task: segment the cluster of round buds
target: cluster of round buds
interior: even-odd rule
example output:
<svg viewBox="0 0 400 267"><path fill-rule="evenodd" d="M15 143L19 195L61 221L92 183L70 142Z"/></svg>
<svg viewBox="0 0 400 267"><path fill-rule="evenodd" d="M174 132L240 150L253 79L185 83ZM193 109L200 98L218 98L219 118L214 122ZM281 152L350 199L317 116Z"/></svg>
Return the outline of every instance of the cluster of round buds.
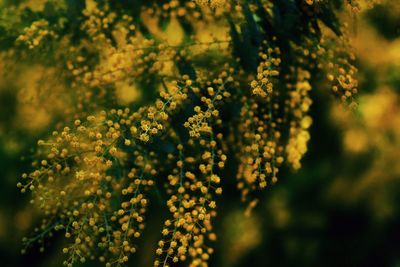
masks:
<svg viewBox="0 0 400 267"><path fill-rule="evenodd" d="M239 168L237 173L238 187L242 194L242 201L246 200L248 195L257 189L264 189L269 183L273 184L277 182L277 175L279 171L279 166L284 162L283 153L283 147L281 143L281 133L278 128L278 123L281 120L273 117L274 112L267 110L271 107L262 103L258 103L252 98L248 98L244 97L242 100L244 103L240 113L242 120L239 129L241 139L240 144L242 148L241 151Z"/></svg>
<svg viewBox="0 0 400 267"><path fill-rule="evenodd" d="M77 93L78 97L85 96L80 106L87 107L104 98L117 95L129 88L135 91L133 98L142 95L137 90L140 84L157 81L161 85L164 77L176 77L176 69L173 64L192 51L190 47L196 47L197 53L200 47L209 47L215 44L224 43L229 41L214 41L207 43L195 41L191 44L179 46L170 45L160 39L160 44L153 39L146 39L141 32L137 30L132 17L125 15L119 16L118 12L111 12L107 5L100 5L83 10L85 19L80 28L85 31L90 41L76 48L76 57L67 61L67 66L75 81L83 88L92 87L97 91L85 90ZM172 14L183 16L192 21L196 19L194 13L199 13L195 3L191 2L180 3L179 1L171 1L161 6L153 5L142 9L143 16L172 16ZM88 61L87 50L98 54L98 62ZM115 90L108 89L115 88Z"/></svg>
<svg viewBox="0 0 400 267"><path fill-rule="evenodd" d="M160 97L153 105L141 108L133 113L128 109L113 109L108 112L103 111L96 115L87 116L86 120L76 120L73 128L65 127L61 133L55 131L49 140L38 141L40 155L45 156L42 160L34 163L35 171L22 176L24 181L16 185L24 192L31 190L34 197L32 201L42 209L46 215L54 217L56 221L45 221L41 228L48 234L61 229L66 230L66 237L75 239L73 244L63 250L69 256L65 263L68 267L75 262L94 258L94 247L101 247L105 252L98 258L108 266L125 263L130 254L136 251L131 238L139 238L144 227L144 216L148 201L143 193L154 183L151 178L157 173L154 167L156 163L148 158L155 158L153 153L144 154L135 149L141 146L136 141L148 142L151 137L164 130L170 114L187 98L187 93L191 81L185 76L182 83L175 82L164 92L160 92ZM38 237L26 238L26 244L29 245L34 241L45 238L45 234L41 233ZM120 209L115 209L115 202L121 201ZM135 166L127 173L123 170L132 165ZM133 154L135 159L133 163L127 159Z"/></svg>
<svg viewBox="0 0 400 267"><path fill-rule="evenodd" d="M171 213L172 218L165 221L164 229L162 231L163 238L159 242L156 252L157 258L153 266L169 266L180 261L185 261L189 256L191 259L190 266L205 266L213 250L206 245L207 240L214 241L216 237L212 230L212 224L211 219L216 216L216 203L213 196L223 193L220 185L220 176L216 173L225 166L226 156L221 149L217 149L217 143L221 141L223 137L222 134L218 134L215 141L212 137L208 142L204 139L184 145L195 146L184 151L184 146L180 144L177 148L178 153L176 167L168 177L171 195L167 203L168 208ZM194 157L189 152L201 147L202 154L200 158Z"/></svg>
<svg viewBox="0 0 400 267"><path fill-rule="evenodd" d="M327 79L332 83L331 87L333 92L339 96L343 102L350 103L351 106L357 106L354 100L354 96L358 91L358 82L356 78L358 70L353 64L355 59L355 55L351 51L350 42L346 36L344 35L337 40L331 40L327 39L322 41L323 45L325 48L327 60L326 64L327 70Z"/></svg>
<svg viewBox="0 0 400 267"><path fill-rule="evenodd" d="M216 107L217 102L230 95L224 86L232 81L227 72L223 72L213 82L202 84L200 78L196 81L207 89L205 91L193 86L191 80L186 80L186 85L191 86L193 93L200 94L204 109L199 106L194 107L196 114L189 118L184 126L188 129L190 138L185 146L181 143L177 147L177 160L176 167L168 177L171 196L167 203L168 208L172 215L172 219L165 220L165 225L162 231L163 239L158 242L157 256L154 266L168 266L179 261L185 261L190 255L191 261L190 266L205 266L213 250L206 245L207 240L215 240L215 235L212 231L211 219L216 216L216 203L213 196L223 193L219 186L220 178L216 170L224 167L227 157L223 154L222 150L217 148L217 142L222 141L222 134L215 135L212 125L220 123L219 113ZM200 158L197 153L202 153Z"/></svg>
<svg viewBox="0 0 400 267"><path fill-rule="evenodd" d="M108 233L101 238L98 246L108 251L99 260L102 262L106 262L106 266L121 265L128 261L129 255L136 252L135 239L140 237L145 227L144 220L144 216L147 210L149 201L146 197L145 193L149 188L153 186L154 182L151 178L157 174L153 164L145 157L138 152L134 153L136 157L135 161L136 165L127 175L127 181L120 188L118 193L122 199L119 210L113 211L109 224L109 229L104 228Z"/></svg>
<svg viewBox="0 0 400 267"><path fill-rule="evenodd" d="M278 111L280 107L279 102L274 100L279 99L279 90L273 90L273 79L279 77L279 66L281 62L279 48L267 48L266 53L260 52L260 63L257 69L257 77L249 84L252 90L252 94L260 97L246 96L241 97L242 107L240 115L239 140L241 148L239 157L240 161L237 176L238 182L237 186L241 192L243 201L248 200L248 195L257 190L265 188L269 184L274 184L278 180L277 175L280 167L284 161L284 148L281 138L282 133L279 127L283 122L281 116ZM252 202L253 207L255 202Z"/></svg>
<svg viewBox="0 0 400 267"><path fill-rule="evenodd" d="M131 84L133 80L140 81L152 74L157 74L162 71L164 62L170 61L175 54L164 48L159 48L163 45L156 46L154 40L149 40L138 37L131 36L129 40L122 42L119 48L111 45L100 46L98 51L101 55L101 59L99 63L93 67L89 68L81 56L78 56L74 62L70 61L68 67L74 77L85 86L96 87L113 84L119 86L126 83Z"/></svg>
<svg viewBox="0 0 400 267"><path fill-rule="evenodd" d="M219 118L219 112L216 107L217 103L222 101L224 98L228 98L230 94L226 89L227 84L233 82L233 78L228 75L228 72L223 72L212 83L206 86L206 92L202 94L200 99L202 103L202 106L195 106L194 109L195 114L187 119L184 125L189 131L190 137L199 138L203 134L209 135L212 134L212 126L211 122L213 122L220 125L221 121ZM199 88L194 88L194 93L201 93Z"/></svg>
<svg viewBox="0 0 400 267"><path fill-rule="evenodd" d="M71 178L75 177L78 181L84 181L90 177L86 175L86 170L99 168L98 164L106 163L112 166L103 156L108 152L115 157L118 153L113 145L121 136L119 123L114 125L114 121L108 121L106 112L101 112L99 116L88 116L86 121L76 120L74 124L75 128L66 127L60 132L56 131L52 133L52 138L46 141L42 140L38 140L39 152L46 157L42 160L33 164L37 169L28 175L23 175L23 178L29 178L27 183L22 187L21 191L24 192L29 188L32 190L42 188L41 183L45 182L52 183L59 180L55 176L71 174ZM72 170L70 164L76 165L80 169L82 166L82 170ZM44 206L47 203L46 199L41 199ZM46 195L42 193L42 198Z"/></svg>
<svg viewBox="0 0 400 267"><path fill-rule="evenodd" d="M184 2L176 0L171 0L171 1L164 3L161 7L154 5L148 7L143 8L143 13L145 16L162 17L168 17L172 18L179 17L184 17L192 21L200 18L201 14L198 10L196 3L193 1L184 1Z"/></svg>
<svg viewBox="0 0 400 267"><path fill-rule="evenodd" d="M226 0L195 0L196 4L198 4L200 6L204 7L208 6L212 8L218 8L223 7L228 4Z"/></svg>
<svg viewBox="0 0 400 267"><path fill-rule="evenodd" d="M93 86L97 86L126 81L129 83L133 81L141 81L144 79L149 79L149 74L171 76L170 63L184 55L191 45L186 45L182 46L183 49L176 49L180 46L174 46L170 45L166 42L157 43L154 39L147 39L138 31L133 23L133 18L127 15L123 15L121 19L115 12L110 12L106 5L100 9L97 7L83 11L86 19L81 28L86 31L100 56L100 62L93 68L89 69L86 65L80 66L79 62L69 64L74 76L86 85ZM186 16L189 21L197 18L200 13L194 11L196 7L194 3L190 2L184 4L174 0L162 5L162 8L153 5L150 7L141 9L145 16ZM202 43L194 41L193 46L202 45L212 45L219 42ZM111 34L114 38L109 38ZM198 13L197 15L191 13ZM117 43L115 46L113 42Z"/></svg>
<svg viewBox="0 0 400 267"><path fill-rule="evenodd" d="M46 141L38 141L40 155L44 156L42 160L34 162L35 171L22 175L23 181L17 185L23 193L30 189L34 196L32 202L37 204L46 215L55 219L44 222L41 227L43 232L32 238L25 238L26 246L37 240L42 240L46 235L59 230L64 230L67 238L73 239L71 244L62 250L68 255L65 265L70 266L78 261L83 262L89 259L94 259L98 247L103 248L105 252L98 260L103 261L109 260L107 265L118 264L126 261L129 254L135 251L131 237L139 237L144 227L143 216L148 202L143 193L154 183L151 177L157 174L150 162L146 162L143 156L137 152L134 167L130 172L124 173L120 168L128 163L124 147L132 145L132 141L124 137L126 126L130 124L129 109L124 110L113 110L109 113L103 112L95 116L88 116L85 121L76 120L73 128L65 127L62 132L53 132L53 137ZM124 200L116 211L115 205L120 199Z"/></svg>
<svg viewBox="0 0 400 267"><path fill-rule="evenodd" d="M87 34L91 38L92 50L99 54L99 62L89 68L86 64L82 64L78 61L74 62L69 62L69 68L77 81L82 82L84 86L97 87L108 85L114 85L118 87L128 84L129 86L134 85L143 81L150 82L151 74L159 76L164 71L171 75L170 71L165 71L164 62L171 62L176 53L176 48L172 49L167 45L163 44L157 44L155 40L144 38L142 34L137 31L132 17L127 15L118 16L116 12L111 12L106 4L100 8L98 7L88 9L83 12L86 18L81 27Z"/></svg>
<svg viewBox="0 0 400 267"><path fill-rule="evenodd" d="M110 30L118 15L114 12L109 12L108 8L106 5L102 10L97 7L93 7L90 9L85 9L82 14L87 18L81 26L82 29L86 31L89 36L91 37L94 42L101 43L110 43L110 40L106 36L105 31Z"/></svg>
<svg viewBox="0 0 400 267"><path fill-rule="evenodd" d="M32 49L39 46L43 40L47 37L57 37L57 34L49 28L49 24L47 20L42 19L40 20L35 21L28 27L24 28L23 33L17 38L17 42L22 43L24 43L28 45L29 49Z"/></svg>
<svg viewBox="0 0 400 267"><path fill-rule="evenodd" d="M181 85L175 82L172 87L168 89L170 92L160 92L160 99L157 100L154 106L139 110L135 115L140 123L137 127L133 126L130 129L131 133L137 136L143 142L148 142L151 136L157 135L161 131L165 129L165 125L169 118L169 114L179 107L181 103L187 99L188 84L189 83L185 82ZM188 82L187 77L183 77L187 80Z"/></svg>
<svg viewBox="0 0 400 267"><path fill-rule="evenodd" d="M278 69L281 61L279 57L280 53L279 48L271 49L273 48L268 48L267 53L260 52L260 62L257 69L257 75L256 79L252 80L250 84L252 89L253 94L264 98L271 94L273 90L273 83L271 79L279 75L279 71Z"/></svg>
<svg viewBox="0 0 400 267"><path fill-rule="evenodd" d="M309 72L298 68L297 73L297 82L292 85L288 83L289 97L286 101L287 112L291 114L289 121L289 138L285 150L288 163L295 169L299 169L301 166L301 160L307 151L307 144L310 138L310 135L308 129L311 125L312 121L311 117L307 115L312 102L312 101L309 95L311 88L309 81L311 77Z"/></svg>
<svg viewBox="0 0 400 267"><path fill-rule="evenodd" d="M95 7L89 9L85 9L83 13L86 19L80 27L86 32L100 57L100 61L93 67L89 68L86 62L79 60L83 56L78 56L75 62L68 62L68 67L75 78L86 86L90 86L94 87L114 83L125 79L127 73L132 73L134 69L140 69L132 62L138 62L140 57L139 53L143 53L143 51L139 51L135 54L125 50L124 48L132 46L128 39L135 31L136 26L132 24L132 17L125 15L120 18L115 12L110 12L107 5L101 8ZM117 39L117 46L115 47L113 43ZM112 33L113 38L107 33ZM138 71L140 75L143 72Z"/></svg>
<svg viewBox="0 0 400 267"><path fill-rule="evenodd" d="M125 264L131 254L135 252L135 239L141 237L149 201L145 191L155 184L153 178L162 173L170 174L163 181L169 198L166 204L170 214L161 233L163 237L158 244L156 266L167 266L191 258L190 266L206 266L213 249L208 247L208 241L216 239L211 222L216 215L215 195L221 194L219 170L225 167L230 141L217 132L226 126L238 128L239 140L235 145L239 151L238 185L244 199L254 191L275 183L282 163L286 161L295 169L300 168L300 161L307 149L311 119L307 114L310 106L310 73L298 69L293 75L293 83L284 88L281 82L287 69L294 69L307 63L309 68L322 67L319 60L326 52L329 71L328 77L333 83L332 88L344 100L351 99L357 90L357 83L353 77L357 71L350 63L347 47L329 46L328 42L322 43L323 50L309 51L321 45L310 37L301 56L293 57L295 67L281 69L281 51L272 44L263 42L256 74L248 74L240 67L240 60L236 61L223 53L211 60L213 64L219 61L239 63L234 69L228 65L217 64L219 69L205 70L203 51L209 52L211 44L219 42L197 43L201 48L195 53L188 48L193 45L185 43L175 46L156 42L159 38L146 39L146 35L134 26L132 17L108 10L106 1L83 11L84 20L80 30L84 31L86 40L71 48L66 64L72 75L83 91L77 93L78 97L94 96L98 89L101 93L99 97L106 101L114 94L108 88L117 88L119 81L129 85L154 83L165 88L153 105L143 107L132 113L127 109L112 110L87 117L84 121L76 120L73 127L57 132L47 141L39 141L39 153L45 157L34 163L35 171L22 176L24 181L17 185L24 192L31 190L38 205L51 220L44 220L38 236L25 240L28 244L62 229L72 242L62 250L68 255L65 265L70 266L76 262L97 258L107 266ZM206 0L182 1L173 0L161 5L151 5L140 9L140 18L144 20L149 17L176 20L176 15L191 24L201 17L203 25L220 17L216 11L208 8L199 8L196 4L230 11L229 0ZM160 155L148 151L153 147L150 142L162 132L166 133L159 139L171 141L169 145L158 149L168 150L167 160L161 164L157 159ZM35 46L49 33L43 30L49 26L45 22L34 26L44 31L26 30L26 37L20 37L20 41L33 40L27 44ZM232 120L223 122L221 117L230 116L225 99L232 99L243 105L240 114ZM194 69L191 76L183 75L181 82L170 82L171 78L175 80L178 72L187 70L186 66L177 66L185 60ZM269 15L274 5L273 1L263 1L250 7L253 11L264 7ZM171 114L183 105L193 111L191 115L183 118ZM240 1L236 5L237 14L232 17L234 24L245 19ZM310 12L318 9L319 0L299 2ZM102 104L87 97L87 102L98 108ZM250 90L232 90L249 85ZM196 66L196 60L201 57L203 63ZM294 51L296 45L289 42ZM174 149L171 144L180 144Z"/></svg>

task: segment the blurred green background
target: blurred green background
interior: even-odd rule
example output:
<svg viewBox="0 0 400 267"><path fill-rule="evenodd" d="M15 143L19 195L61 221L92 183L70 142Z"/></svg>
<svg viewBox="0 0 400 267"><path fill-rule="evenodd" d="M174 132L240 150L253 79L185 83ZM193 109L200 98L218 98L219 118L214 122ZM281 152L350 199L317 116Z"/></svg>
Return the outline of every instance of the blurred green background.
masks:
<svg viewBox="0 0 400 267"><path fill-rule="evenodd" d="M216 222L219 235L215 253L210 265L223 267L260 266L400 266L400 10L398 1L387 1L354 17L344 17L349 21L353 45L358 56L358 65L360 69L360 83L359 108L352 112L333 100L329 93L322 90L314 90L312 111L313 123L309 151L303 162L303 168L295 173L285 169L278 184L268 190L251 217L246 217L233 183L220 200L219 216ZM46 71L29 65L19 73L12 72L1 56L0 61L0 242L0 266L61 266L62 258L61 248L62 240L56 236L50 240L43 255L36 248L24 255L20 254L22 237L32 232L39 219L29 204L28 196L20 194L16 187L20 174L29 168L30 156L36 140L44 136L57 120L63 106L55 104L39 89L41 83L53 81L41 81L34 73ZM154 223L150 222L146 231L149 237L142 242L137 255L133 257L130 266L150 266L155 244L159 233L159 221L154 214ZM97 266L94 262L84 266Z"/></svg>

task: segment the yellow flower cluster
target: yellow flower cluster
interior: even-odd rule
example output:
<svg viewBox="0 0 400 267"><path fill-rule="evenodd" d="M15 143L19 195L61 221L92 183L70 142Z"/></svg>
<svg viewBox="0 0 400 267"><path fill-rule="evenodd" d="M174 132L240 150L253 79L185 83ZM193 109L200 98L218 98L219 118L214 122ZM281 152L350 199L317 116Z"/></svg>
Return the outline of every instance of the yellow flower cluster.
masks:
<svg viewBox="0 0 400 267"><path fill-rule="evenodd" d="M107 97L119 92L123 95L127 95L126 91L137 91L141 85L156 82L164 85L175 80L180 74L176 63L192 54L192 51L201 51L215 45L230 42L227 38L201 42L194 38L190 43L182 45L178 44L174 45L162 40L166 37L152 38L143 35L137 28L137 24L131 16L127 15L117 16L116 12L111 11L108 5L102 6L96 5L83 10L84 18L81 28L88 37L88 41L69 48L69 52L73 55L67 62L67 67L73 80L72 86L77 90L78 104L78 110L87 109L95 109L92 103L102 101ZM171 1L160 9L156 7L143 8L143 16L150 25L155 24L154 17L158 16L175 16L191 20L198 20L200 15L192 2L181 4L176 1ZM89 55L97 54L99 59L94 62L88 58L87 51L91 51Z"/></svg>
<svg viewBox="0 0 400 267"><path fill-rule="evenodd" d="M132 113L128 108L101 112L97 115L88 116L85 121L75 120L73 128L65 127L62 132L53 132L52 138L46 141L42 140L38 142L40 154L46 157L42 160L34 163L35 171L22 176L24 182L18 183L21 192L32 191L34 197L32 202L42 209L46 215L58 218L54 221L45 221L41 227L49 233L60 230L65 230L67 238L73 238L74 242L62 250L69 255L64 265L71 266L76 262L94 258L93 247L100 247L105 251L99 260L109 266L126 262L130 254L136 251L132 238L139 238L144 227L144 216L148 201L144 193L155 183L152 178L157 172L154 167L155 154L150 152L144 153L138 150L138 141L147 142L165 128L164 124L180 102L187 98L184 81L182 88L176 83L168 92L162 92L154 106L144 107ZM135 159L133 166L128 173L121 173L121 168L133 165L128 159L132 152ZM26 238L25 242L27 246L45 236L41 234L32 238ZM112 204L116 200L121 201L119 210Z"/></svg>
<svg viewBox="0 0 400 267"><path fill-rule="evenodd" d="M346 36L347 35L340 36L340 42L335 41L336 44L334 48L325 49L325 54L327 58L326 64L328 73L327 78L332 84L332 90L335 94L339 95L342 101L345 102L350 103L351 107L356 105L354 98L354 96L358 91L358 82L356 77L358 70L353 64L355 59L355 55L351 52L350 42ZM323 40L323 44L330 43L333 41L328 39L327 40Z"/></svg>
<svg viewBox="0 0 400 267"><path fill-rule="evenodd" d="M163 239L158 242L158 247L156 251L158 257L153 266L171 266L170 264L180 261L184 261L190 256L191 262L188 266L205 266L209 256L213 253L213 249L207 246L207 240L214 241L216 237L212 230L212 224L211 219L216 216L216 202L213 195L222 193L222 188L219 187L220 181L220 177L217 173L219 169L223 168L227 158L217 144L222 139L222 135L218 134L215 141L212 135L209 141L204 140L191 142L191 147L184 151L184 147L180 144L177 146L178 154L176 167L168 178L171 195L167 202L167 206L172 215L171 219L166 220L162 231ZM190 150L194 151L197 147L202 153L201 158L197 159L191 156Z"/></svg>
<svg viewBox="0 0 400 267"><path fill-rule="evenodd" d="M49 24L47 20L42 19L40 20L35 21L28 27L24 28L23 33L17 39L17 43L23 43L27 45L28 45L29 49L33 49L36 47L38 47L43 40L48 37L57 37L57 34L49 28Z"/></svg>
<svg viewBox="0 0 400 267"><path fill-rule="evenodd" d="M227 4L227 0L195 0L196 4L197 4L204 7L206 6L210 6L212 8L218 8L223 7Z"/></svg>
<svg viewBox="0 0 400 267"><path fill-rule="evenodd" d="M183 76L183 80L187 80L181 85L175 82L174 86L169 89L169 92L161 92L160 94L161 98L156 101L155 106L151 106L144 109L140 109L134 116L136 120L140 120L140 126L137 127L133 126L129 129L133 135L137 135L140 140L147 143L150 139L150 137L156 135L165 128L165 123L168 119L170 114L178 107L180 103L187 99L187 92L188 90L187 85L189 80L187 76ZM144 113L145 116L141 115Z"/></svg>
<svg viewBox="0 0 400 267"><path fill-rule="evenodd" d="M216 203L214 196L222 193L222 189L219 185L221 180L217 170L224 168L227 157L218 146L223 138L222 134L215 134L215 129L210 125L217 125L221 123L217 106L223 99L231 96L226 89L234 82L231 75L235 71L231 67L230 72L224 71L211 82L204 81L199 77L194 84L190 79L185 79L185 84L193 94L199 94L203 109L199 106L194 107L195 114L184 123L190 138L186 144L177 144L176 166L168 177L170 199L166 203L172 217L166 220L162 232L163 239L159 241L156 252L157 258L153 266L171 266L171 264L191 258L190 266L205 266L214 249L207 246L208 240L213 241L217 238L212 231L212 218L216 216Z"/></svg>
<svg viewBox="0 0 400 267"><path fill-rule="evenodd" d="M109 12L109 7L105 6L102 10L95 6L93 8L84 10L83 13L85 15L86 19L81 26L82 29L86 31L89 36L95 44L100 46L103 42L110 44L110 39L106 37L104 32L110 28L115 22L117 18L117 14L114 12ZM131 19L128 15L122 18L125 20L131 21Z"/></svg>
<svg viewBox="0 0 400 267"><path fill-rule="evenodd" d="M309 72L299 69L298 70L298 79L297 83L293 85L289 85L290 92L289 95L290 100L288 102L289 110L291 114L289 133L289 139L285 149L288 163L295 169L299 169L301 166L300 162L302 158L307 151L307 144L310 138L310 135L307 129L311 126L312 120L307 114L312 103L309 93L312 89L310 84L308 81L311 77Z"/></svg>
<svg viewBox="0 0 400 267"><path fill-rule="evenodd" d="M250 82L251 96L244 96L240 99L242 106L240 113L240 123L238 131L240 135L239 142L241 148L239 152L240 163L237 174L238 188L241 192L243 201L250 201L247 212L254 208L257 202L252 196L254 192L278 181L277 175L280 167L284 161L284 148L283 144L284 140L281 140L282 132L279 125L283 122L282 117L279 111L280 105L278 100L280 93L279 84L276 83L280 76L279 67L281 63L280 50L278 47L268 47L265 52L259 52L259 58L260 62L257 69L257 77ZM262 46L268 46L265 42ZM276 41L275 36L272 40Z"/></svg>
<svg viewBox="0 0 400 267"><path fill-rule="evenodd" d="M346 102L352 101L357 90L356 71L346 38L329 37L324 31L320 42L313 24L302 25L307 33L301 36L301 45L297 40L281 40L268 34L258 14L269 16L276 2L272 1L251 2L235 1L235 14L229 15L231 2L222 0L170 1L143 6L137 9L137 17L123 8L119 10L114 7L126 4L89 0L79 18L79 40L72 40L69 34L57 41L59 51L53 55L54 67L71 90L76 120L72 127L58 128L47 141L39 141L38 156L40 160L34 162L32 172L24 174L18 186L22 192L32 191L33 202L46 216L36 236L23 240L28 245L62 230L71 241L62 251L68 256L64 265L71 266L78 262L95 259L109 266L125 265L131 254L136 252L136 239L142 235L152 190L159 194L169 212L161 229L154 266L171 266L187 260L190 266L207 266L213 249L208 242L216 240L213 225L218 200L217 196L222 194L223 170L229 156L237 169L237 187L241 192L243 200L249 202L248 213L257 204L256 192L276 183L284 163L294 169L299 169L310 137L309 130L312 120L308 113L312 102L310 97L312 73L325 69L333 90ZM18 39L34 47L41 44L44 37L52 34L45 20L36 22ZM315 15L324 1L295 1L307 16ZM142 100L122 104L117 100L118 94L126 95L137 89L143 96ZM223 39L215 38L216 33L204 38L204 28L222 31ZM182 39L171 41L164 31L182 32ZM247 52L254 58L249 68L243 59ZM249 51L242 51L241 44L249 44ZM250 42L246 34L255 34Z"/></svg>
<svg viewBox="0 0 400 267"><path fill-rule="evenodd" d="M277 174L279 171L279 166L284 162L283 153L283 148L280 141L281 133L278 129L278 120L272 116L274 113L270 104L263 102L259 103L255 101L250 101L244 98L245 104L241 110L241 117L243 120L240 126L239 131L241 135L241 150L240 163L237 175L238 183L238 188L242 193L242 198L245 202L249 194L256 190L265 188L269 183L273 184L277 182ZM252 104L246 104L250 102Z"/></svg>
<svg viewBox="0 0 400 267"><path fill-rule="evenodd" d="M278 181L278 173L280 167L285 160L293 169L299 169L301 165L300 162L307 150L307 144L310 138L308 130L312 122L311 117L307 115L312 102L309 96L311 87L308 81L311 77L309 72L299 69L291 75L287 77L288 81L285 86L285 90L287 90L287 98L284 103L279 104L280 88L272 91L264 95L264 98L246 97L242 98L243 104L240 115L241 120L239 131L241 137L239 140L240 148L240 163L237 175L238 183L238 188L242 194L242 199L249 202L249 211L255 206L257 202L253 200L251 196L254 192ZM293 83L289 81L293 79L298 80Z"/></svg>
<svg viewBox="0 0 400 267"><path fill-rule="evenodd" d="M215 105L223 99L229 97L230 93L226 89L226 85L233 82L233 78L225 71L216 79L212 82L212 86L207 86L206 93L202 94L200 99L204 107L198 106L198 105L194 107L195 114L189 118L184 124L185 127L189 129L189 135L192 137L199 138L202 133L212 134L213 130L211 124L211 120L218 124L222 121L218 120L219 112ZM230 69L231 74L234 69ZM195 91L199 91L196 88Z"/></svg>
<svg viewBox="0 0 400 267"><path fill-rule="evenodd" d="M152 177L157 173L148 159L138 151L134 151L135 161L131 171L122 174L119 169L127 164L127 155L119 146L122 141L124 147L131 147L134 140L128 139L126 129L130 124L131 118L127 110L112 110L109 114L102 112L95 116L88 116L85 121L76 120L73 128L65 127L62 132L53 132L52 138L46 141L40 140L38 144L44 159L34 163L35 170L28 174L23 174L22 178L27 182L17 184L23 192L30 190L34 196L32 202L42 209L44 213L55 219L50 221L45 221L41 227L46 232L64 230L67 238L72 239L71 244L62 250L69 255L64 264L70 266L78 261L83 262L88 259L94 259L93 248L98 247L104 250L103 255L99 257L99 261L107 261L107 265L126 262L129 254L136 252L132 237L138 238L144 227L143 217L146 210L148 201L144 193L154 183ZM35 237L24 239L27 245L45 236L41 234ZM114 203L119 199L123 200L118 208Z"/></svg>
<svg viewBox="0 0 400 267"><path fill-rule="evenodd" d="M279 75L279 71L278 69L281 62L279 57L280 51L278 47L274 48L276 49L268 48L267 54L261 52L259 56L260 56L261 61L257 69L257 75L256 79L251 82L252 93L261 97L265 97L273 92L273 84L271 79Z"/></svg>

